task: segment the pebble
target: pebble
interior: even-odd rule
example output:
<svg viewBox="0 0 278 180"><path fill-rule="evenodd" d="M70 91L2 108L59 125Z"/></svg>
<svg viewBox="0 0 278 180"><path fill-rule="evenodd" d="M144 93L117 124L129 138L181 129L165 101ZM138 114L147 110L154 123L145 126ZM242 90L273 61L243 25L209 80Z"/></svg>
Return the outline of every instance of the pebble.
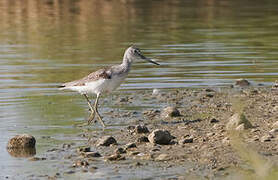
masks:
<svg viewBox="0 0 278 180"><path fill-rule="evenodd" d="M90 150L91 152L90 147L79 147L77 150L77 152L81 152L79 153L84 152L90 152Z"/></svg>
<svg viewBox="0 0 278 180"><path fill-rule="evenodd" d="M244 79L237 79L235 83L235 85L242 87L249 86L250 84L250 82L248 80Z"/></svg>
<svg viewBox="0 0 278 180"><path fill-rule="evenodd" d="M213 117L210 121L210 123L218 123L220 121L218 120L214 118Z"/></svg>
<svg viewBox="0 0 278 180"><path fill-rule="evenodd" d="M76 161L73 165L73 167L86 167L90 164L85 160L76 160Z"/></svg>
<svg viewBox="0 0 278 180"><path fill-rule="evenodd" d="M269 133L274 134L278 133L278 128L274 128L270 130Z"/></svg>
<svg viewBox="0 0 278 180"><path fill-rule="evenodd" d="M7 147L8 149L17 148L35 148L36 141L34 137L32 135L26 134L20 134L22 135L17 135L9 140Z"/></svg>
<svg viewBox="0 0 278 180"><path fill-rule="evenodd" d="M263 142L267 142L272 140L270 139L274 137L273 136L269 134L267 135L265 135L261 137L260 141Z"/></svg>
<svg viewBox="0 0 278 180"><path fill-rule="evenodd" d="M154 96L160 94L162 92L160 90L155 88L154 90L153 88L152 95Z"/></svg>
<svg viewBox="0 0 278 180"><path fill-rule="evenodd" d="M154 159L157 161L167 161L171 159L171 157L167 154L160 154L159 156Z"/></svg>
<svg viewBox="0 0 278 180"><path fill-rule="evenodd" d="M117 144L117 142L114 137L110 136L104 136L98 140L97 145L98 146L110 146L112 144Z"/></svg>
<svg viewBox="0 0 278 180"><path fill-rule="evenodd" d="M181 145L188 143L193 143L193 137L187 137L182 139L177 143Z"/></svg>
<svg viewBox="0 0 278 180"><path fill-rule="evenodd" d="M137 125L135 128L135 132L138 134L145 133L149 133L149 132L148 128L144 125Z"/></svg>
<svg viewBox="0 0 278 180"><path fill-rule="evenodd" d="M90 158L91 157L101 157L101 154L98 152L85 152L83 155L86 157Z"/></svg>
<svg viewBox="0 0 278 180"><path fill-rule="evenodd" d="M157 129L153 131L152 132L148 137L148 140L153 144L160 144L165 145L170 144L170 143L173 138L170 133L167 130Z"/></svg>
<svg viewBox="0 0 278 180"><path fill-rule="evenodd" d="M128 150L126 149L136 148L137 147L135 143L128 143L127 145L126 143L126 148L124 149Z"/></svg>
<svg viewBox="0 0 278 180"><path fill-rule="evenodd" d="M144 136L140 137L137 139L137 142L141 143L145 142L149 142L149 141L148 137Z"/></svg>
<svg viewBox="0 0 278 180"><path fill-rule="evenodd" d="M176 107L169 107L171 106L164 108L161 114L162 119L163 118L176 117L182 116L181 115L179 111Z"/></svg>
<svg viewBox="0 0 278 180"><path fill-rule="evenodd" d="M125 160L125 157L120 155L121 154L116 154L112 155L108 157L107 156L107 160L112 161Z"/></svg>
<svg viewBox="0 0 278 180"><path fill-rule="evenodd" d="M126 150L120 147L121 148L117 148L115 151L116 154L122 154L126 153Z"/></svg>

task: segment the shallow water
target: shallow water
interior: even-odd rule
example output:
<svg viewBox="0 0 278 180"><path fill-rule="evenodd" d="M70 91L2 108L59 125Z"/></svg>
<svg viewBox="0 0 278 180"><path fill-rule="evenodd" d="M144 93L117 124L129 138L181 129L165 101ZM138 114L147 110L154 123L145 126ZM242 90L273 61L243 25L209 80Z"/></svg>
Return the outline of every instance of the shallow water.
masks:
<svg viewBox="0 0 278 180"><path fill-rule="evenodd" d="M63 82L80 78L97 69L108 65L120 63L124 51L129 45L134 44L140 47L146 56L157 59L162 65L158 67L141 62L135 63L129 76L118 92L113 95L113 99L117 99L117 94L123 95L123 91L133 92L141 89L216 86L227 86L239 78L247 78L255 85L262 83L269 86L278 78L278 26L277 1L271 0L265 2L257 1L244 2L240 1L194 1L171 0L157 1L100 1L96 0L62 1L49 0L45 1L25 0L19 1L1 0L0 5L0 140L1 177L27 177L34 169L34 162L9 156L5 148L8 139L17 133L32 133L37 139L37 156L43 156L46 150L59 145L64 142L79 141L83 138L77 138L81 130L71 126L75 123L84 121L87 116L87 106L83 98L74 93L57 91L56 86ZM104 97L102 112L109 112L117 107L116 103L111 102L112 97ZM139 104L135 107L121 106L116 111L122 112L131 109L142 111L154 105L148 104ZM41 174L50 173L49 161L35 162ZM105 120L109 123L113 123L111 130L129 122ZM43 138L48 135L52 138Z"/></svg>

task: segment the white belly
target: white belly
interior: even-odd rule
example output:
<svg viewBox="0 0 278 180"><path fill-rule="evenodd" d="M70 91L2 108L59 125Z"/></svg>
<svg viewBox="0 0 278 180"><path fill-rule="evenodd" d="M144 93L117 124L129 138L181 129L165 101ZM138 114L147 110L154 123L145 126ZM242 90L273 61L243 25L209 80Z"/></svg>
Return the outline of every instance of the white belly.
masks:
<svg viewBox="0 0 278 180"><path fill-rule="evenodd" d="M102 79L95 81L87 83L83 86L73 86L65 88L63 89L68 89L70 90L77 91L82 94L95 94L104 93L108 93L114 90L118 87L120 86L120 85L124 80L126 76L115 76L111 79Z"/></svg>

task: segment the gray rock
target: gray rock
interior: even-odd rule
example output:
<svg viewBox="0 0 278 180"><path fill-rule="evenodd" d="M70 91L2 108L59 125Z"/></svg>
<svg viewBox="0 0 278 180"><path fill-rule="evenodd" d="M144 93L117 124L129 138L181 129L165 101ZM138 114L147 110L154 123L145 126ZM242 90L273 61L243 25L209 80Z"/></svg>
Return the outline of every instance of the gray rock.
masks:
<svg viewBox="0 0 278 180"><path fill-rule="evenodd" d="M155 130L148 136L148 140L153 144L160 144L165 145L170 144L170 143L173 138L170 133L166 130L157 129Z"/></svg>
<svg viewBox="0 0 278 180"><path fill-rule="evenodd" d="M162 119L163 118L176 117L182 116L181 115L179 111L176 107L167 107L164 109L163 110L161 114Z"/></svg>
<svg viewBox="0 0 278 180"><path fill-rule="evenodd" d="M20 134L22 135L17 135L9 140L7 147L8 149L19 148L35 148L36 141L34 137L32 135L24 134Z"/></svg>
<svg viewBox="0 0 278 180"><path fill-rule="evenodd" d="M250 82L248 80L244 79L237 79L235 83L235 85L243 87L245 86L249 86L250 84Z"/></svg>
<svg viewBox="0 0 278 180"><path fill-rule="evenodd" d="M97 145L98 146L110 146L112 144L117 144L117 141L111 136L104 136L98 140Z"/></svg>
<svg viewBox="0 0 278 180"><path fill-rule="evenodd" d="M246 129L251 128L253 127L249 120L246 118L244 114L235 113L229 120L229 121L226 126L227 131L228 130L235 129L240 125L243 124L243 128L242 126L238 128L241 128Z"/></svg>

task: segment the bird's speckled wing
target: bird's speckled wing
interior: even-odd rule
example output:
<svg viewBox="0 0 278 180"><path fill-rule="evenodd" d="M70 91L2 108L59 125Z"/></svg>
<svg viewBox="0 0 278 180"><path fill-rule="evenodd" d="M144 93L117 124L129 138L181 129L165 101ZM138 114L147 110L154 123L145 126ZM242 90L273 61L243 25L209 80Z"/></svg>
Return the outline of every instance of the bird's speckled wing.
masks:
<svg viewBox="0 0 278 180"><path fill-rule="evenodd" d="M105 69L101 69L99 70L98 70L81 79L69 82L62 84L63 85L59 87L63 87L78 86L82 86L86 85L86 83L94 81L101 79L111 79L111 74L113 73L109 70Z"/></svg>

